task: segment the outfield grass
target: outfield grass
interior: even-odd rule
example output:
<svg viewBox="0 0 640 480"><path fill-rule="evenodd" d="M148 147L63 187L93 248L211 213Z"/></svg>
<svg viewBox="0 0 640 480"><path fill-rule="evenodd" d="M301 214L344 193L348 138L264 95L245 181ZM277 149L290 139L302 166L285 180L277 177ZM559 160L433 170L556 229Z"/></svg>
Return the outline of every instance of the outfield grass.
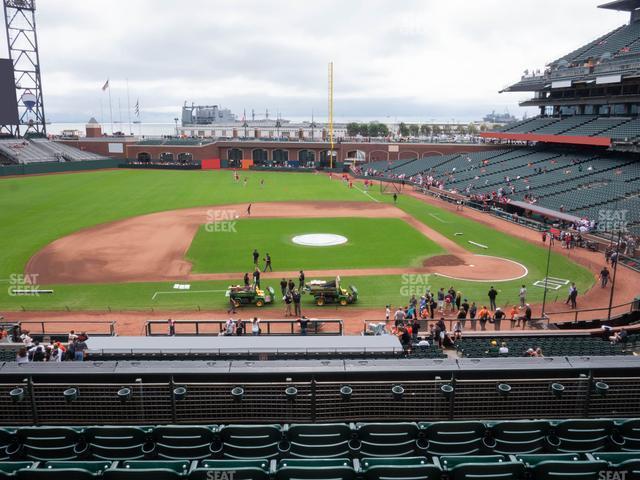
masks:
<svg viewBox="0 0 640 480"><path fill-rule="evenodd" d="M161 294L152 299L156 291L172 292L172 285L165 282L106 285L53 285L54 295L35 297L13 297L8 294L9 277L23 272L28 259L41 248L54 240L83 228L106 222L159 211L200 206L267 201L392 201L390 197L374 192L367 196L357 189L348 189L340 182L320 175L306 174L251 172L248 187L234 183L230 172L117 170L111 171L0 179L0 231L3 253L0 260L0 310L32 309L36 310L57 309L126 309L173 308L186 309L225 308L226 300L222 293ZM530 271L526 278L511 282L494 282L500 292L498 304L515 303L520 284L525 283L529 290L529 300L541 301L543 290L531 285L544 277L546 250L441 209L402 195L397 205L425 224L457 242L470 252L504 257L523 263ZM427 285L448 288L452 281L431 275L417 280L399 276L343 277L344 283L354 283L361 293L359 307L382 308L386 303L405 304L408 296ZM583 294L595 282L592 273L554 252L549 275L575 281ZM487 282L457 282L453 284L464 296L481 303L486 300ZM379 259L406 254L403 261L410 263L416 252L407 254L399 245L392 248L385 247L376 252ZM192 290L224 290L229 282L193 282ZM248 240L238 255L245 264L253 247ZM288 261L289 250L274 255L274 262ZM470 239L489 246L487 251L468 243ZM565 297L566 291L551 292L551 299ZM361 257L368 267L378 258ZM260 178L266 179L264 189L257 186ZM381 233L376 230L372 242ZM463 232L464 236L454 236L455 232ZM321 268L331 268L324 261Z"/></svg>
<svg viewBox="0 0 640 480"><path fill-rule="evenodd" d="M260 266L264 265L263 258L266 253L270 254L274 269L285 271L351 268L373 268L419 266L425 258L445 252L442 248L402 220L398 219L347 218L265 219L256 219L237 220L232 229L217 231L205 225L200 228L187 254L187 259L193 263L193 272L244 272L253 270L252 252L255 247L261 254ZM349 240L346 244L327 247L298 246L291 241L294 236L309 233L331 233L345 236Z"/></svg>

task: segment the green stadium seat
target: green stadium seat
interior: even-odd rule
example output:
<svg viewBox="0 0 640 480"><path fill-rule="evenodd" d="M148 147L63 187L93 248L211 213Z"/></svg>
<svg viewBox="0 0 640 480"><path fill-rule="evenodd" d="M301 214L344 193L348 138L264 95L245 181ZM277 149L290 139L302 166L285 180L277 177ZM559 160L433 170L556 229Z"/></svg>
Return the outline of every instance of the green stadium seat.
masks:
<svg viewBox="0 0 640 480"><path fill-rule="evenodd" d="M10 479L14 479L15 475L18 470L35 468L33 467L37 464L34 462L22 462L18 461L14 462L6 461L2 461L0 464L0 480Z"/></svg>
<svg viewBox="0 0 640 480"><path fill-rule="evenodd" d="M112 466L112 462L98 461L56 461L52 462L44 462L31 468L19 470L15 476L21 480L51 480L55 479L86 480L90 480L101 479L104 471Z"/></svg>
<svg viewBox="0 0 640 480"><path fill-rule="evenodd" d="M488 434L483 441L485 448L492 451L497 454L509 455L510 454L531 454L543 451L545 447L545 440L547 436L549 428L549 423L545 421L510 421L498 422L488 425Z"/></svg>
<svg viewBox="0 0 640 480"><path fill-rule="evenodd" d="M198 466L192 469L188 476L189 480L210 480L216 477L222 479L223 475L233 472L232 478L228 474L228 480L269 480L270 465L268 460L202 460Z"/></svg>
<svg viewBox="0 0 640 480"><path fill-rule="evenodd" d="M459 465L467 463L500 463L506 461L505 457L502 455L456 455L452 456L444 456L438 457L438 462L443 471L450 471Z"/></svg>
<svg viewBox="0 0 640 480"><path fill-rule="evenodd" d="M600 473L607 470L608 466L607 462L603 461L562 461L548 460L535 464L532 469L534 480L555 480L560 479L583 480L602 480Z"/></svg>
<svg viewBox="0 0 640 480"><path fill-rule="evenodd" d="M84 435L89 447L90 454L96 459L113 460L131 460L144 458L153 452L153 445L149 440L149 432L143 428L137 427L118 427L102 426L100 427L89 427L85 430Z"/></svg>
<svg viewBox="0 0 640 480"><path fill-rule="evenodd" d="M552 433L548 438L548 443L551 450L560 453L583 453L596 452L605 449L608 445L610 436L613 429L613 422L609 420L566 420L558 423L552 428Z"/></svg>
<svg viewBox="0 0 640 480"><path fill-rule="evenodd" d="M280 425L232 425L230 426L223 426L219 431L219 439L221 443L222 453L225 458L242 459L270 459L279 456L279 445L282 438L282 434Z"/></svg>
<svg viewBox="0 0 640 480"><path fill-rule="evenodd" d="M15 432L11 430L3 428L0 428L0 461L5 461L11 459L8 451L11 447L16 441L15 436Z"/></svg>
<svg viewBox="0 0 640 480"><path fill-rule="evenodd" d="M614 433L612 436L612 441L621 451L640 451L640 419L631 419L622 422L616 426Z"/></svg>
<svg viewBox="0 0 640 480"><path fill-rule="evenodd" d="M471 455L479 453L482 447L482 441L484 437L486 429L483 423L479 422L446 422L424 423L419 424L420 429L425 435L427 453L434 456L447 455Z"/></svg>
<svg viewBox="0 0 640 480"><path fill-rule="evenodd" d="M286 457L299 458L346 458L350 456L349 442L352 436L352 432L349 426L345 424L298 424L290 426L286 433L287 438L289 442L289 449L286 453Z"/></svg>
<svg viewBox="0 0 640 480"><path fill-rule="evenodd" d="M152 461L127 461L119 462L117 467L105 471L103 474L103 480L177 480L186 477L190 469L191 463L187 461L154 460Z"/></svg>
<svg viewBox="0 0 640 480"><path fill-rule="evenodd" d="M346 459L286 459L279 462L276 470L275 479L280 480L355 480L356 476L356 472L350 460Z"/></svg>
<svg viewBox="0 0 640 480"><path fill-rule="evenodd" d="M370 458L362 459L361 464L361 472L364 479L369 480L403 480L410 479L437 480L441 478L442 472L438 466L427 461L426 457L400 457L398 458Z"/></svg>
<svg viewBox="0 0 640 480"><path fill-rule="evenodd" d="M73 460L79 457L86 450L86 446L82 444L81 433L75 429L64 427L21 427L16 432L16 437L19 447L19 451L15 454L27 459L40 461L55 460Z"/></svg>
<svg viewBox="0 0 640 480"><path fill-rule="evenodd" d="M153 438L156 448L156 453L159 458L176 460L183 459L203 459L212 457L214 455L215 443L215 433L211 428L200 426L160 426L153 429Z"/></svg>
<svg viewBox="0 0 640 480"><path fill-rule="evenodd" d="M518 480L523 477L525 471L524 464L517 462L506 462L474 463L464 463L456 465L450 472L449 477L452 480L477 480L481 479L490 480Z"/></svg>
<svg viewBox="0 0 640 480"><path fill-rule="evenodd" d="M417 443L419 431L417 423L405 422L407 423L362 423L357 425L357 439L351 440L351 445L353 450L358 452L360 457L391 457L414 456L420 453L424 453L424 445L418 448Z"/></svg>
<svg viewBox="0 0 640 480"><path fill-rule="evenodd" d="M624 471L624 480L640 480L640 452L599 452L594 454L586 454L591 459L597 461L603 461L607 462L611 471L623 473Z"/></svg>

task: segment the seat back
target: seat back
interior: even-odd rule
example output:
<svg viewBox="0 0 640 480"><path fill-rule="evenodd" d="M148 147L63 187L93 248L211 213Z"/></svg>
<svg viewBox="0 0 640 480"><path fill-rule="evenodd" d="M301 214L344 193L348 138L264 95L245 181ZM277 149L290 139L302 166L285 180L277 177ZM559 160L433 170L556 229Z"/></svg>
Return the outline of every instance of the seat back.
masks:
<svg viewBox="0 0 640 480"><path fill-rule="evenodd" d="M351 440L352 434L351 430L347 424L299 424L290 426L286 434L289 444L289 451L285 453L287 457L298 458L345 458L350 457L349 441Z"/></svg>
<svg viewBox="0 0 640 480"><path fill-rule="evenodd" d="M2 480L15 478L15 474L18 470L25 469L29 469L33 468L37 464L34 462L19 462L21 461L13 462L4 461L0 463L0 479Z"/></svg>
<svg viewBox="0 0 640 480"><path fill-rule="evenodd" d="M388 457L415 456L420 452L416 444L418 436L418 427L416 423L407 423L363 423L357 425L357 442L352 441L352 449L357 451L359 456L364 457ZM358 442L360 445L353 445Z"/></svg>
<svg viewBox="0 0 640 480"><path fill-rule="evenodd" d="M78 448L80 437L80 433L72 428L62 427L22 427L17 430L16 434L16 438L21 447L21 455L29 459L41 461L54 460L73 460L79 457Z"/></svg>
<svg viewBox="0 0 640 480"><path fill-rule="evenodd" d="M225 458L242 459L269 459L277 457L279 453L278 446L282 437L281 429L279 425L233 425L231 426L223 426L219 431L219 437L222 444L222 453Z"/></svg>
<svg viewBox="0 0 640 480"><path fill-rule="evenodd" d="M502 462L498 463L465 463L455 466L450 473L451 480L475 480L479 479L504 480L519 480L524 474L524 466L518 462Z"/></svg>
<svg viewBox="0 0 640 480"><path fill-rule="evenodd" d="M210 458L214 455L214 445L215 435L211 428L200 426L162 426L154 428L153 437L156 449L157 457L165 459L192 459L190 460Z"/></svg>
<svg viewBox="0 0 640 480"><path fill-rule="evenodd" d="M440 479L442 473L439 467L427 461L426 457L398 457L396 458L368 458L362 459L361 464L362 476L367 480L381 480L385 479L392 480L414 479L431 480L436 480Z"/></svg>
<svg viewBox="0 0 640 480"><path fill-rule="evenodd" d="M640 419L631 419L625 421L618 425L615 432L612 436L612 441L623 451L640 451Z"/></svg>
<svg viewBox="0 0 640 480"><path fill-rule="evenodd" d="M581 453L596 452L604 449L608 446L613 427L613 422L609 420L568 420L560 422L553 428L553 433L548 440L552 449L561 453Z"/></svg>
<svg viewBox="0 0 640 480"><path fill-rule="evenodd" d="M482 441L484 437L486 428L482 422L437 422L436 423L424 424L420 425L425 434L427 443L426 449L428 454L436 456L445 455L471 455L479 453L482 447Z"/></svg>
<svg viewBox="0 0 640 480"><path fill-rule="evenodd" d="M8 447L12 446L16 441L15 436L15 432L11 430L3 428L0 428L0 461L5 461L10 459L10 455L7 451Z"/></svg>
<svg viewBox="0 0 640 480"><path fill-rule="evenodd" d="M210 480L214 478L222 479L226 477L229 480L269 480L269 460L203 460L196 468L192 469L189 475L189 480ZM233 472L232 477L229 472Z"/></svg>
<svg viewBox="0 0 640 480"><path fill-rule="evenodd" d="M533 467L534 478L537 480L554 480L564 478L575 480L598 480L601 478L600 473L606 471L608 467L607 461L557 461L551 460L549 461L542 461Z"/></svg>
<svg viewBox="0 0 640 480"><path fill-rule="evenodd" d="M545 440L548 434L549 428L549 423L545 421L506 421L496 423L490 426L487 436L484 441L485 447L497 454L532 454L543 451L546 443Z"/></svg>
<svg viewBox="0 0 640 480"><path fill-rule="evenodd" d="M186 477L190 468L190 461L154 460L152 461L128 461L120 462L117 468L113 468L105 471L103 475L103 480L146 480L150 479L157 480L177 480Z"/></svg>
<svg viewBox="0 0 640 480"><path fill-rule="evenodd" d="M280 480L324 480L328 479L335 480L355 480L356 473L349 459L286 459L279 462L276 471L275 479Z"/></svg>
<svg viewBox="0 0 640 480"><path fill-rule="evenodd" d="M153 447L149 440L149 435L147 430L137 427L99 426L101 427L88 427L85 431L85 438L88 444L90 453L95 459L116 460L125 460L142 459L152 451Z"/></svg>

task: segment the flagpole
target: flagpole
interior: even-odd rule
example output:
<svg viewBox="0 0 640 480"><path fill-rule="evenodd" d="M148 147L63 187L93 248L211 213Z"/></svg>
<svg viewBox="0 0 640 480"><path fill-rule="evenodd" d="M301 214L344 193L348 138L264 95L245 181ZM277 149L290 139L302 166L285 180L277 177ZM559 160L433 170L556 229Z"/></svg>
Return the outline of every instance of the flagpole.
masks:
<svg viewBox="0 0 640 480"><path fill-rule="evenodd" d="M130 95L129 85L128 78L126 79L127 93L127 108L129 127L129 132L132 136L133 135L131 119Z"/></svg>
<svg viewBox="0 0 640 480"><path fill-rule="evenodd" d="M104 119L103 104L103 100L101 94L100 97L100 123L102 127L104 124Z"/></svg>
<svg viewBox="0 0 640 480"><path fill-rule="evenodd" d="M108 83L107 88L108 86L109 104L110 115L111 131L112 136L114 132L113 125L113 111L112 107L111 88L110 83ZM109 81L110 80L106 81L109 82Z"/></svg>

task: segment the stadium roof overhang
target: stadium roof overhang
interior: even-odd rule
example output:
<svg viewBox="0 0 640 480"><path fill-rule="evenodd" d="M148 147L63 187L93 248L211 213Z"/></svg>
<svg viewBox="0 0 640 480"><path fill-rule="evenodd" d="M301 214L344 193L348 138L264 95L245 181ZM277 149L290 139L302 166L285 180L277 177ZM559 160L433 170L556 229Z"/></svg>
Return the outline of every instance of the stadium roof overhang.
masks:
<svg viewBox="0 0 640 480"><path fill-rule="evenodd" d="M562 144L581 145L607 147L611 147L611 139L606 137L573 136L565 135L550 135L530 133L491 132L480 133L480 137L487 138L516 141L550 143Z"/></svg>
<svg viewBox="0 0 640 480"><path fill-rule="evenodd" d="M621 95L613 97L609 96L595 97L586 97L566 98L562 99L556 98L533 98L519 103L519 105L523 107L538 106L557 106L586 105L605 105L631 103L640 103L640 95Z"/></svg>
<svg viewBox="0 0 640 480"><path fill-rule="evenodd" d="M598 8L614 10L621 11L630 11L628 12L634 11L640 8L640 0L615 0L598 6Z"/></svg>

